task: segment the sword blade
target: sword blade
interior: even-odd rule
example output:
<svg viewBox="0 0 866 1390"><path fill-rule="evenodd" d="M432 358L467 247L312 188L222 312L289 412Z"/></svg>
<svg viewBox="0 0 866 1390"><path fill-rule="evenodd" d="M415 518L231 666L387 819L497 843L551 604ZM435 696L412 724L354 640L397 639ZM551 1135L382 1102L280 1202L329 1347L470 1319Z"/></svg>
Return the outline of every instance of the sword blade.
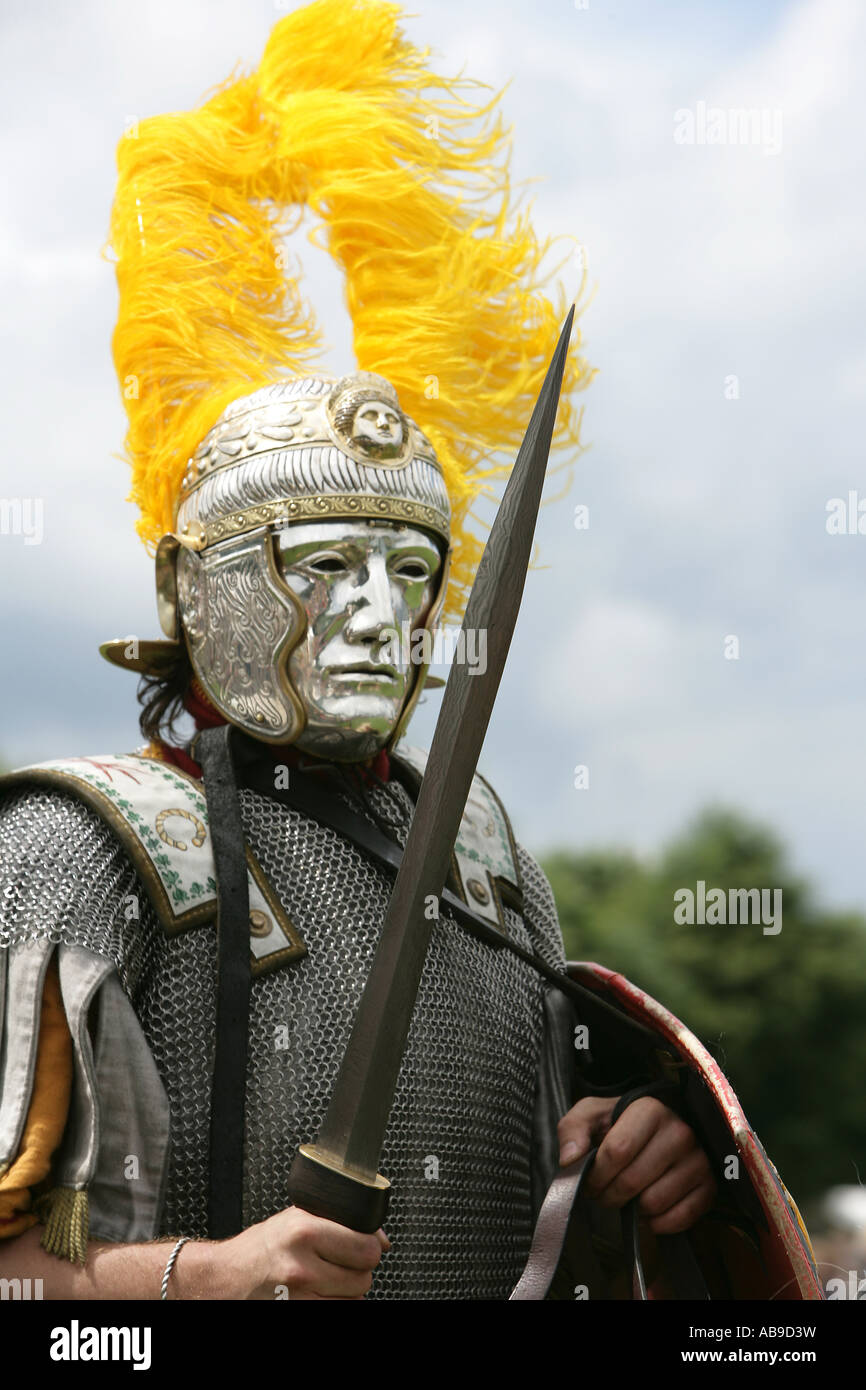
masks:
<svg viewBox="0 0 866 1390"><path fill-rule="evenodd" d="M466 662L452 665L413 818L376 953L315 1150L344 1172L368 1181L375 1177L434 920L428 913L431 900L438 900L447 879L450 860L509 649L523 592L558 405L574 312L573 306L565 323L481 559L464 618L463 631L487 631L487 665L484 674L475 674Z"/></svg>

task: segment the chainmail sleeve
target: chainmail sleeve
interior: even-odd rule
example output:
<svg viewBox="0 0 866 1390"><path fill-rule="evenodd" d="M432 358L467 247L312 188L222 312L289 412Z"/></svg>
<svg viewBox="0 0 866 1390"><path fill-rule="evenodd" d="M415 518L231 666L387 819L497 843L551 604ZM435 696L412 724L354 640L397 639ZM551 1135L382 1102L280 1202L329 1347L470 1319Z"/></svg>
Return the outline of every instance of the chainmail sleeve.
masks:
<svg viewBox="0 0 866 1390"><path fill-rule="evenodd" d="M88 1229L92 1238L126 1241L153 1239L157 1231L169 1139L168 1101L151 1050L132 1005L140 979L148 973L159 938L156 920L142 883L122 846L99 816L75 796L25 783L0 796L0 1167L17 1154L31 1102L39 1037L43 984L50 962L56 958L63 1008L73 1047L73 1084L63 1137L52 1164L51 1189L43 1196L44 1247L63 1258L85 1261Z"/></svg>
<svg viewBox="0 0 866 1390"><path fill-rule="evenodd" d="M83 946L111 959L127 992L132 993L143 966L151 933L147 930L151 913L146 893L127 854L102 819L78 798L52 789L23 786L0 798L0 948L43 939L52 943Z"/></svg>

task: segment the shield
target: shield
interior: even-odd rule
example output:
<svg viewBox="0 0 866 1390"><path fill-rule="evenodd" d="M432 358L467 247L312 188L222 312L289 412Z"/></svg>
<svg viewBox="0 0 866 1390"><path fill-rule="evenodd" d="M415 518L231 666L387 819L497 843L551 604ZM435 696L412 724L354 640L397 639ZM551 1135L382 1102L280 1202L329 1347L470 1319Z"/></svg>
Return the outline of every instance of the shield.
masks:
<svg viewBox="0 0 866 1390"><path fill-rule="evenodd" d="M565 1235L560 1224L559 1262L550 1287L550 1296L574 1298L587 1277L596 1287L585 1296L617 1298L715 1298L745 1300L822 1300L824 1295L806 1228L796 1206L746 1117L736 1095L718 1064L691 1031L666 1008L621 975L593 962L570 962L568 976L603 999L659 1037L658 1066L670 1077L676 1108L696 1132L713 1165L720 1187L717 1206L683 1236L665 1237L638 1236L637 1213L623 1214L623 1238L612 1244L597 1205L579 1195L581 1165L574 1165L571 1222ZM512 1297L539 1297L539 1282L525 1277ZM597 1093L617 1094L615 1084L595 1087ZM541 1242L550 1251L552 1222L548 1217L548 1232ZM542 1263L536 1241L536 1268ZM551 1214L556 1200L553 1183Z"/></svg>

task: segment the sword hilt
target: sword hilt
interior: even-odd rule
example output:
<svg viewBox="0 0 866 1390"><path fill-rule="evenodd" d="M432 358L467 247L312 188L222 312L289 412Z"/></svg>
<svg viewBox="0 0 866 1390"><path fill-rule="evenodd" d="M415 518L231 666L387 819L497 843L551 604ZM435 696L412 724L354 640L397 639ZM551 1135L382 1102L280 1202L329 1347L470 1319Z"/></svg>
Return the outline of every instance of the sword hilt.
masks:
<svg viewBox="0 0 866 1390"><path fill-rule="evenodd" d="M289 1196L293 1205L361 1233L375 1233L382 1226L386 1216L391 1188L389 1181L378 1173L371 1180L341 1166L339 1160L312 1145L301 1145L298 1150L289 1175Z"/></svg>

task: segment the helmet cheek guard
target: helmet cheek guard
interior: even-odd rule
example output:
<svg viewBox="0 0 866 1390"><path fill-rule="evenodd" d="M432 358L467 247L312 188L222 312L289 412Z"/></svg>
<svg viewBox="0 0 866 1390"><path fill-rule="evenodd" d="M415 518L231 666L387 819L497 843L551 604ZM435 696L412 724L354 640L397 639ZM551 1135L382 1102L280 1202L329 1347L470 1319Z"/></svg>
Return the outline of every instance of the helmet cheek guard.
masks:
<svg viewBox="0 0 866 1390"><path fill-rule="evenodd" d="M271 530L263 527L200 552L181 546L176 555L177 612L195 674L209 699L227 720L259 740L280 744L294 742L304 728L304 707L288 680L288 656L306 632L306 610L278 574Z"/></svg>

